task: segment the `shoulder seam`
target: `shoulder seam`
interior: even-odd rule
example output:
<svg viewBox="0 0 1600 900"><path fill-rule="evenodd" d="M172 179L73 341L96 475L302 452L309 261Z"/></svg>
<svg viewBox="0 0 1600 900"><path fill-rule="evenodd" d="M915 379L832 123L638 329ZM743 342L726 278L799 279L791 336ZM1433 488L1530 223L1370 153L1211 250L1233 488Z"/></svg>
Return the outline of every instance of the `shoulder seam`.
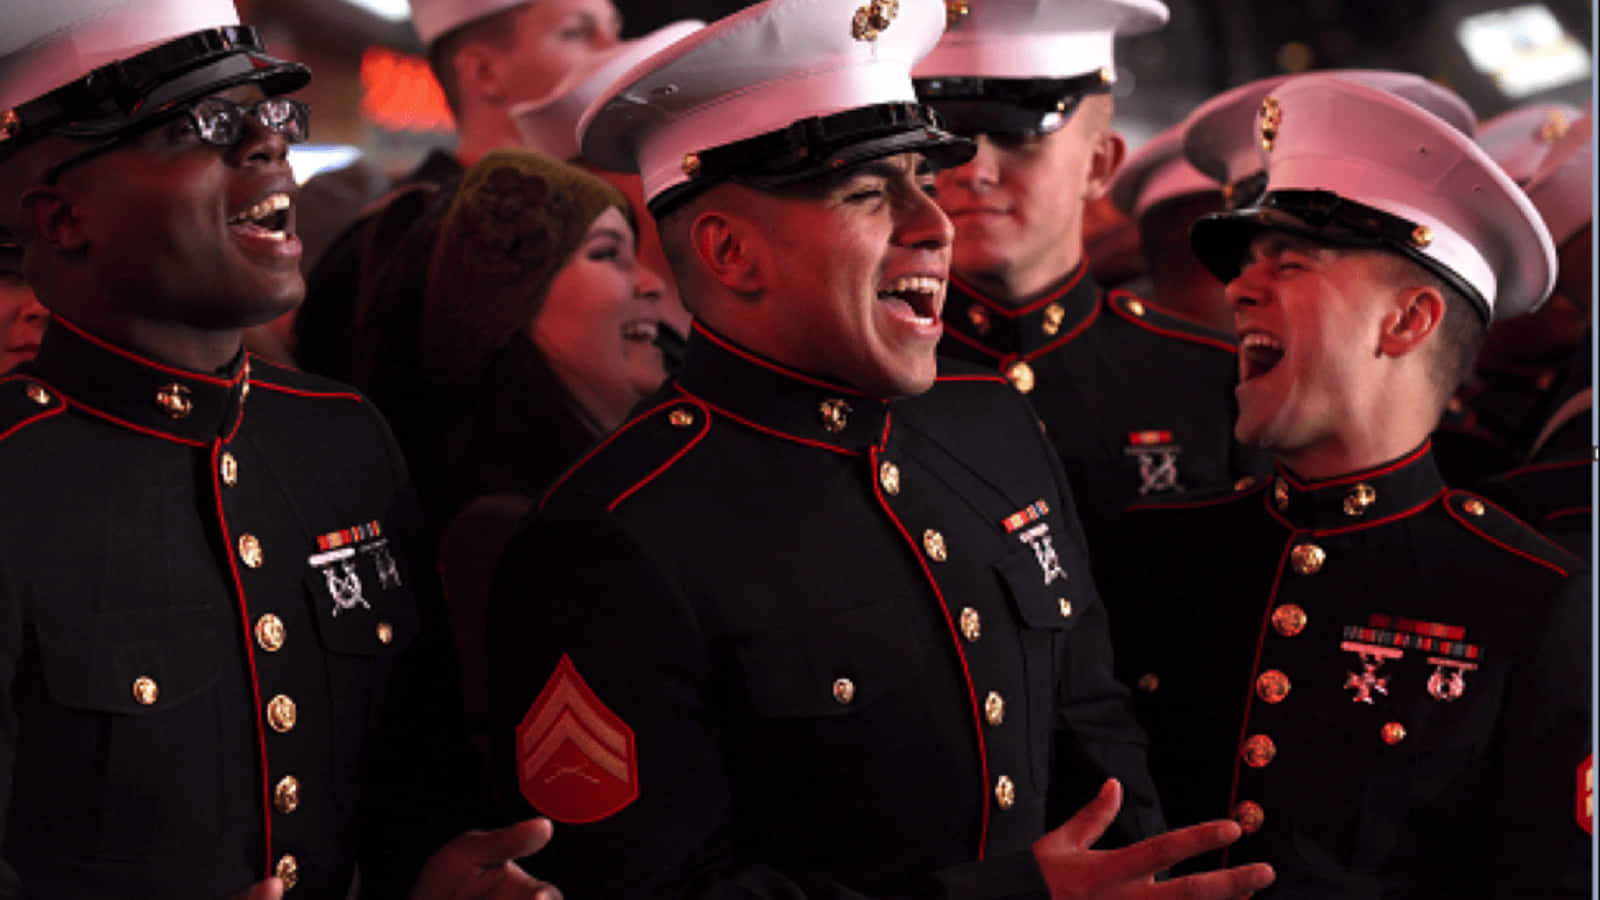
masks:
<svg viewBox="0 0 1600 900"><path fill-rule="evenodd" d="M680 396L656 406L626 422L589 449L561 474L542 495L534 508L535 512L542 511L554 495L577 473L623 434L668 408L688 404L700 410L702 417L701 432L688 446L692 447L709 427L710 411L695 399ZM642 481L608 504L608 510L614 510L616 504L656 477L685 453L687 446Z"/></svg>
<svg viewBox="0 0 1600 900"><path fill-rule="evenodd" d="M1492 544L1514 555L1549 569L1564 577L1568 577L1571 573L1565 568L1508 544L1480 529L1461 515L1450 501L1466 498L1475 499L1491 507L1498 512L1527 529L1554 549L1561 550L1560 547L1492 501L1473 492L1461 490L1449 490L1446 499L1445 507L1450 516L1466 529Z"/></svg>
<svg viewBox="0 0 1600 900"><path fill-rule="evenodd" d="M280 393L309 398L322 399L345 399L354 401L365 404L367 399L353 391L319 391L308 389L291 387L252 377L249 383L254 387L258 387Z"/></svg>
<svg viewBox="0 0 1600 900"><path fill-rule="evenodd" d="M1119 289L1113 289L1106 292L1107 303L1117 317L1151 333L1197 345L1204 346L1237 355L1237 347L1224 339L1207 334L1194 334L1156 324L1147 320L1127 313L1117 302L1121 298L1135 299L1149 309L1175 320L1179 318L1163 308L1130 292ZM1203 326L1193 325L1197 329Z"/></svg>

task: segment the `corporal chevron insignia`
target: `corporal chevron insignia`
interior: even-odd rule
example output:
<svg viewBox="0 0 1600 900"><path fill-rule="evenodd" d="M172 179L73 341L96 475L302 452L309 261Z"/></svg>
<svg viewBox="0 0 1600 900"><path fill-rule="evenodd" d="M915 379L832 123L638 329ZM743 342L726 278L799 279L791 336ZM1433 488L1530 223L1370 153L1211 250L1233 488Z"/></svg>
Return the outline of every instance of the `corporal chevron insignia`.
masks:
<svg viewBox="0 0 1600 900"><path fill-rule="evenodd" d="M516 730L518 777L522 795L539 811L557 821L577 824L608 818L638 798L638 776L633 731L598 699L576 670L569 656L564 656Z"/></svg>

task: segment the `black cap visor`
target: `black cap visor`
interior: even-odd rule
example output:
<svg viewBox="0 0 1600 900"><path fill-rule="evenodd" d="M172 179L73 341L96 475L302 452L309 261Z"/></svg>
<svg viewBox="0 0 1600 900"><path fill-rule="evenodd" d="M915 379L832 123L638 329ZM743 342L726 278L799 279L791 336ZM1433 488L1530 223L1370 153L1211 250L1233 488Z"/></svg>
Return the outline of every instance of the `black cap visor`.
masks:
<svg viewBox="0 0 1600 900"><path fill-rule="evenodd" d="M949 131L969 137L986 134L1020 137L1036 137L1059 130L1070 118L1086 96L1109 92L1111 84L1100 71L1069 78L1022 78L947 77L915 79L914 84L920 100L936 109L944 119Z"/></svg>
<svg viewBox="0 0 1600 900"><path fill-rule="evenodd" d="M648 205L653 216L659 220L692 197L725 180L764 190L807 181L860 163L900 153L920 152L937 168L957 167L971 160L976 148L971 141L946 131L939 116L930 108L916 103L892 103L864 107L824 117L812 117L795 122L787 128L693 154L689 181L672 187L651 199Z"/></svg>
<svg viewBox="0 0 1600 900"><path fill-rule="evenodd" d="M1428 241L1418 239L1423 229L1416 223L1323 190L1283 190L1266 192L1253 207L1202 216L1191 229L1190 242L1195 255L1225 285L1239 276L1252 241L1263 231L1278 231L1337 246L1384 250L1398 254L1417 263L1466 297L1486 324L1490 319L1490 306L1470 283L1423 250Z"/></svg>

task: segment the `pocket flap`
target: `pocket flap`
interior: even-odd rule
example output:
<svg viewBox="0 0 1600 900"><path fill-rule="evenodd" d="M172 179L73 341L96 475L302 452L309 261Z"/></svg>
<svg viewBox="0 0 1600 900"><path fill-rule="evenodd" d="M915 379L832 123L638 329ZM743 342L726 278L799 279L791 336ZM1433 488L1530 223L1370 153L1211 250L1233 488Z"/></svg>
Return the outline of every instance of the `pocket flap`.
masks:
<svg viewBox="0 0 1600 900"><path fill-rule="evenodd" d="M915 676L915 659L903 650L905 638L888 603L880 603L832 616L827 623L808 628L805 633L766 633L736 642L735 652L743 672L750 701L757 714L771 718L847 716L893 693Z"/></svg>
<svg viewBox="0 0 1600 900"><path fill-rule="evenodd" d="M396 654L410 644L420 629L418 606L409 581L410 573L403 571L385 540L314 559L303 579L323 646L332 653L362 656L383 656Z"/></svg>
<svg viewBox="0 0 1600 900"><path fill-rule="evenodd" d="M66 707L136 716L159 713L206 691L217 681L224 636L217 631L227 615L214 609L204 608L125 611L95 614L67 620L40 620L37 631L46 688L52 698Z"/></svg>

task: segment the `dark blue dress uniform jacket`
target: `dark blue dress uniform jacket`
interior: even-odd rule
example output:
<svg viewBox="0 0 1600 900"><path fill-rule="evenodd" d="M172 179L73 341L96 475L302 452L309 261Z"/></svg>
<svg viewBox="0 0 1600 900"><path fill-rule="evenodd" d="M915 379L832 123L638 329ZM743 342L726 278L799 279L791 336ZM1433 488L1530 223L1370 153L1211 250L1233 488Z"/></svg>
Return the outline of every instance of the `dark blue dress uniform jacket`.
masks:
<svg viewBox="0 0 1600 900"><path fill-rule="evenodd" d="M1151 763L1169 820L1176 826L1230 814L1254 830L1228 851L1228 863L1264 860L1276 867L1277 883L1261 897L1588 897L1590 856L1582 766L1590 753L1590 578L1581 563L1481 496L1444 487L1426 444L1390 465L1336 479L1307 483L1286 470L1242 490L1184 501L1153 501L1130 512L1127 540L1115 543L1100 573L1115 609L1119 675L1134 685L1141 721L1151 734Z"/></svg>
<svg viewBox="0 0 1600 900"><path fill-rule="evenodd" d="M567 820L538 861L550 878L573 897L858 897L863 896L1046 897L1030 844L1046 830L1053 791L1077 803L1113 774L1127 784L1130 837L1160 830L1138 730L1111 672L1105 613L1090 576L1068 489L1025 401L993 374L954 364L924 396L887 404L769 362L696 325L683 374L559 483L507 550L491 611L491 693L498 714L511 796L564 787L578 809L540 807ZM512 735L517 725L552 721L559 709L532 708L569 666L595 698L580 719L615 716L599 735L633 734L626 773L621 741L613 754L569 749L566 765L542 764L529 747L560 751L560 731ZM619 809L591 800L600 781L638 795Z"/></svg>
<svg viewBox="0 0 1600 900"><path fill-rule="evenodd" d="M160 365L114 347L57 318L33 367L0 379L0 478L6 510L0 542L0 896L220 898L273 873L294 875L296 897L344 898L359 856L368 896L401 896L425 856L462 822L449 791L464 771L449 656L435 652L445 632L425 605L428 568L412 566L410 546L419 526L403 463L382 420L360 397L333 383L243 357L224 375L204 375Z"/></svg>
<svg viewBox="0 0 1600 900"><path fill-rule="evenodd" d="M1132 501L1226 485L1270 467L1264 455L1238 445L1232 434L1236 414L1237 348L1230 336L1187 322L1123 290L1101 291L1084 261L1057 287L1018 309L990 299L958 277L952 277L943 315L946 329L939 353L997 369L1031 400L1059 452L1091 545L1098 543L1102 533Z"/></svg>

